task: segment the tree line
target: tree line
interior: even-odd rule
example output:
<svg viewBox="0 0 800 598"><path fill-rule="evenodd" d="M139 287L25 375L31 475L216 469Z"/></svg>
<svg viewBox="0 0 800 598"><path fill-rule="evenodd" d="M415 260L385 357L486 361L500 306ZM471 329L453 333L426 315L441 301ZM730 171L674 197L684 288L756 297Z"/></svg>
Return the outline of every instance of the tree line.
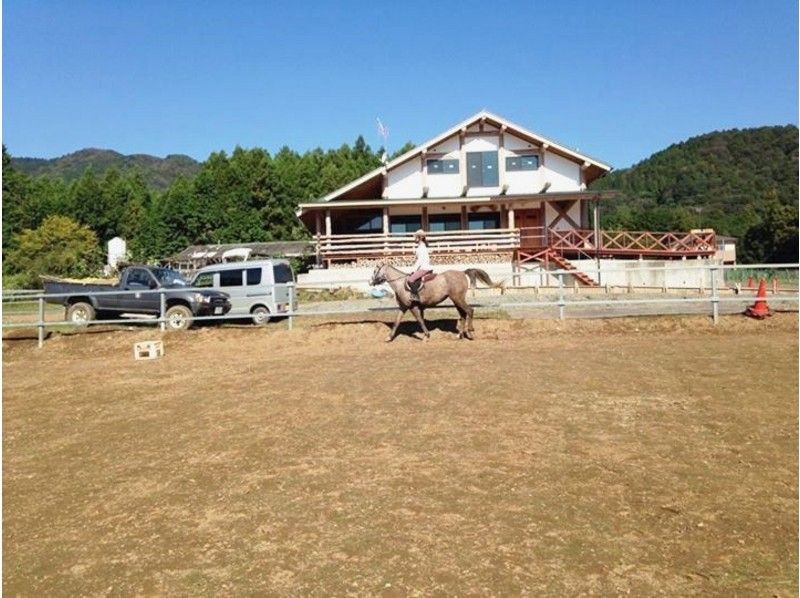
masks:
<svg viewBox="0 0 800 598"><path fill-rule="evenodd" d="M60 179L29 176L13 168L8 150L3 146L3 274L9 278L4 286L29 286L37 284L39 274L73 276L99 270L102 265L105 243L116 235L127 239L131 260L151 262L175 253L192 244L252 242L307 239L309 233L295 215L298 203L317 199L359 177L380 165L383 149L373 150L360 135L353 145L345 144L334 150L313 149L302 154L285 147L273 155L261 148L247 149L237 148L229 155L222 151L211 154L193 178L178 177L162 193L149 188L141 171L123 174L113 168L98 176L90 167L75 181L67 183ZM69 243L72 266L57 256L56 247L65 248ZM76 236L78 230L82 249L67 239ZM409 150L410 143L394 154Z"/></svg>

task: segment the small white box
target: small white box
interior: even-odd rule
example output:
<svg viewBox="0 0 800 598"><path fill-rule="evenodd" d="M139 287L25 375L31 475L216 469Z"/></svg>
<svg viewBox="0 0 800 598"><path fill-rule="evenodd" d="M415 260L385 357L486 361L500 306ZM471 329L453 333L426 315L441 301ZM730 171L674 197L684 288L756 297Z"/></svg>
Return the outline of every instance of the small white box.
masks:
<svg viewBox="0 0 800 598"><path fill-rule="evenodd" d="M135 360L154 359L164 356L164 348L163 343L160 339L155 341L145 341L134 343L134 356Z"/></svg>

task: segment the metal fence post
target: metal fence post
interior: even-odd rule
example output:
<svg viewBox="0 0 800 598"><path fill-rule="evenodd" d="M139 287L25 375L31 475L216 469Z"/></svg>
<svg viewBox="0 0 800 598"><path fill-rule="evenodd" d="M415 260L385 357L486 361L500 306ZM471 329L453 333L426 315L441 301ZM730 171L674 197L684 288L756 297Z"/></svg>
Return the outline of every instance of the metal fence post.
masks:
<svg viewBox="0 0 800 598"><path fill-rule="evenodd" d="M293 330L293 321L294 301L295 292L294 283L290 282L287 284L289 305L288 306L289 310L288 325L288 330Z"/></svg>
<svg viewBox="0 0 800 598"><path fill-rule="evenodd" d="M565 315L565 306L566 304L564 294L564 288L563 273L558 273L559 295L559 299L558 303L559 307L559 319L564 321Z"/></svg>
<svg viewBox="0 0 800 598"><path fill-rule="evenodd" d="M42 348L44 339L44 310L45 306L44 299L41 295L38 299L38 348Z"/></svg>
<svg viewBox="0 0 800 598"><path fill-rule="evenodd" d="M160 311L159 315L160 323L160 328L161 332L166 331L166 323L165 319L166 309L166 300L164 292L162 288L159 292L160 300Z"/></svg>
<svg viewBox="0 0 800 598"><path fill-rule="evenodd" d="M719 307L718 282L717 278L718 268L713 267L710 269L711 279L711 283L712 293L711 298L713 321L715 325L718 323L719 315Z"/></svg>

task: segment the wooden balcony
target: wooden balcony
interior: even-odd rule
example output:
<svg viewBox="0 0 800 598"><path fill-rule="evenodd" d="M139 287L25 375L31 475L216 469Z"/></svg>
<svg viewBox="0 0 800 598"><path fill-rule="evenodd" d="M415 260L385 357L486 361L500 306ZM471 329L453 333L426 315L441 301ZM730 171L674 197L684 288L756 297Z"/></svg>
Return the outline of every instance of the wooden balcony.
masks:
<svg viewBox="0 0 800 598"><path fill-rule="evenodd" d="M548 249L570 257L588 256L655 257L666 258L708 256L714 255L716 248L715 234L711 231L683 233L636 231L600 231L598 244L593 230L569 230L563 231L535 227L526 228L479 230L460 230L428 233L428 242L431 255L456 254L486 254L509 253L517 257L534 255L538 251ZM321 235L315 236L316 252L319 262L353 261L360 258L373 258L414 255L413 233L373 234Z"/></svg>
<svg viewBox="0 0 800 598"><path fill-rule="evenodd" d="M595 243L595 233L591 230L575 230L561 231L549 229L547 246L556 251L567 254L583 254L597 256L659 257L663 258L678 257L704 257L713 255L716 251L716 240L714 231L680 233L670 232L634 231L599 231L599 243Z"/></svg>

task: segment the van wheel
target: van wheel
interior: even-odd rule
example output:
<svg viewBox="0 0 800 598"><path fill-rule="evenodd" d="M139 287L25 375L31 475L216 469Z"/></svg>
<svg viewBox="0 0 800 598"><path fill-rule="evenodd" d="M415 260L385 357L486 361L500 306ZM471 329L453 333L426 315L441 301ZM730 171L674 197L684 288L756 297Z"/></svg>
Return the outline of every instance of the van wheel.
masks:
<svg viewBox="0 0 800 598"><path fill-rule="evenodd" d="M166 310L166 329L178 331L187 330L192 324L192 313L190 309L183 305L175 305Z"/></svg>
<svg viewBox="0 0 800 598"><path fill-rule="evenodd" d="M270 319L270 313L267 308L262 306L258 306L252 310L251 314L253 323L260 326L266 325Z"/></svg>
<svg viewBox="0 0 800 598"><path fill-rule="evenodd" d="M68 307L66 313L66 319L71 322L85 325L90 321L95 319L95 310L91 304L84 302L76 302Z"/></svg>

